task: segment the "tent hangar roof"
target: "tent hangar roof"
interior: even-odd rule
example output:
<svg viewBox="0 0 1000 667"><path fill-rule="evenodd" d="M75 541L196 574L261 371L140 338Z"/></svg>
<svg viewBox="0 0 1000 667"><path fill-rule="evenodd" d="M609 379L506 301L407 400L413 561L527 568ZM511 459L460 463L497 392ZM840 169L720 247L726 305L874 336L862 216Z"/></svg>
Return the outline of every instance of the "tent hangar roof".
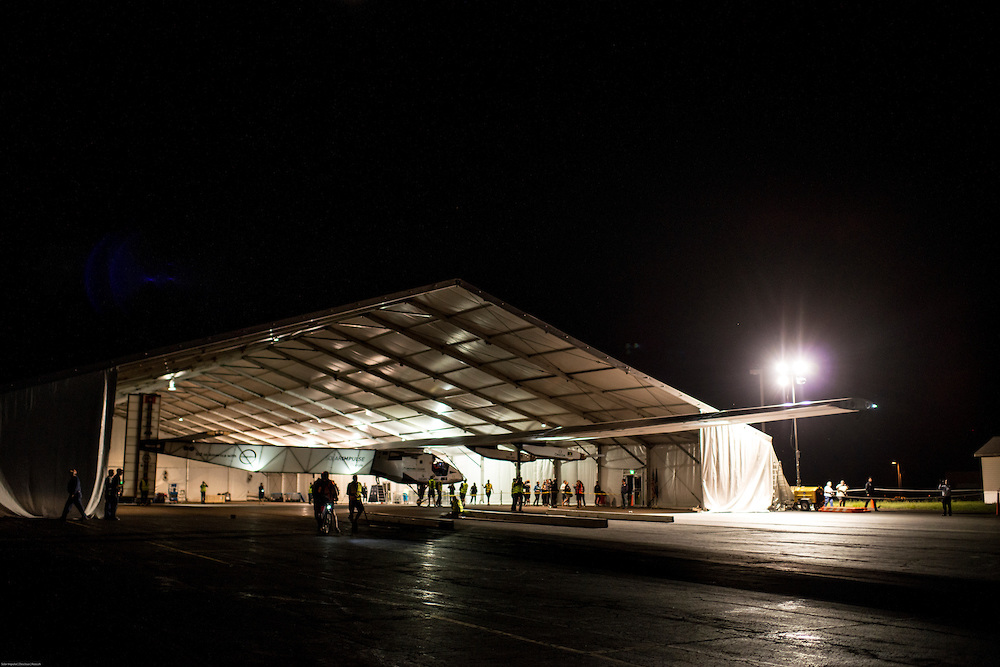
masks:
<svg viewBox="0 0 1000 667"><path fill-rule="evenodd" d="M160 393L160 438L191 436L208 431L222 432L214 442L353 448L403 440L445 439L463 436L516 434L551 427L708 412L715 409L590 347L461 280L453 280L154 352L118 363L117 414L124 416L126 396L135 393ZM599 443L679 444L697 442L697 432L593 440Z"/></svg>

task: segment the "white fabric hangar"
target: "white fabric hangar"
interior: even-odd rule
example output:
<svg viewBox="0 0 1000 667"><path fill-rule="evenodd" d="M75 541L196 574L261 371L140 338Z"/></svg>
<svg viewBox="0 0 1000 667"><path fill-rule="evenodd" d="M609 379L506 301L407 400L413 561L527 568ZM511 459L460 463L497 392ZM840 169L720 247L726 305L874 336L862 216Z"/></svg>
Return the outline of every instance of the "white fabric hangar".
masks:
<svg viewBox="0 0 1000 667"><path fill-rule="evenodd" d="M183 482L189 498L207 475L213 493L223 488L235 501L266 483L268 491L303 492L332 447L344 449L431 445L480 488L488 479L498 491L508 491L516 464L483 457L453 441L480 435L516 441L520 434L614 422L715 414L716 409L591 347L463 281L453 280L140 355L97 370L0 394L0 500L7 511L24 516L56 516L62 509L67 468L79 469L89 512L100 505L101 483L108 466L125 468L125 496L136 496L140 476L148 475L156 493ZM767 435L744 423L718 425L706 419L703 426L663 434L637 428L623 435L612 432L566 443L587 455L578 461L537 460L520 464L522 478L582 481L591 500L595 483L616 499L624 475L634 476L641 506L760 512L791 493ZM226 466L194 462L139 447L140 440L210 442L235 449Z"/></svg>

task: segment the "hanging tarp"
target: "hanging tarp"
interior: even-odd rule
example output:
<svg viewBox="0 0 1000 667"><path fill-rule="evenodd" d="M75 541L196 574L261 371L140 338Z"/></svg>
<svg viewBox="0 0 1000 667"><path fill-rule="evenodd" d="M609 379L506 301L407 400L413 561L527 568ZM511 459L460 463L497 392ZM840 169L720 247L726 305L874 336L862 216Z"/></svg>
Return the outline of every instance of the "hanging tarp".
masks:
<svg viewBox="0 0 1000 667"><path fill-rule="evenodd" d="M702 507L702 493L701 464L690 451L697 450L697 443L689 445L658 446L650 449L650 467L653 472L650 483L657 491L651 499L653 507L672 509ZM611 490L617 492L617 488Z"/></svg>
<svg viewBox="0 0 1000 667"><path fill-rule="evenodd" d="M704 508L711 511L740 512L767 511L771 505L774 493L773 464L774 454L770 439L764 434L748 426L725 426L701 429L702 448L702 484Z"/></svg>
<svg viewBox="0 0 1000 667"><path fill-rule="evenodd" d="M108 370L16 390L0 395L0 504L6 512L25 517L60 517L66 500L70 469L77 469L82 487L82 502L88 514L93 514L100 504L105 463L110 441L111 414L116 372Z"/></svg>

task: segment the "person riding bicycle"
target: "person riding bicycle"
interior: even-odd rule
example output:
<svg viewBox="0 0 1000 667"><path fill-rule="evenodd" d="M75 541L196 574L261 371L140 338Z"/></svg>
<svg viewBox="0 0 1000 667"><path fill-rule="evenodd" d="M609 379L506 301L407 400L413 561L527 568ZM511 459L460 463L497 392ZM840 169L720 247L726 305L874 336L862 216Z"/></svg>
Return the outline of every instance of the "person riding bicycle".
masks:
<svg viewBox="0 0 1000 667"><path fill-rule="evenodd" d="M314 511L318 526L321 528L323 513L327 504L332 502L334 494L334 482L330 480L328 472L323 472L320 479L313 486L313 491Z"/></svg>

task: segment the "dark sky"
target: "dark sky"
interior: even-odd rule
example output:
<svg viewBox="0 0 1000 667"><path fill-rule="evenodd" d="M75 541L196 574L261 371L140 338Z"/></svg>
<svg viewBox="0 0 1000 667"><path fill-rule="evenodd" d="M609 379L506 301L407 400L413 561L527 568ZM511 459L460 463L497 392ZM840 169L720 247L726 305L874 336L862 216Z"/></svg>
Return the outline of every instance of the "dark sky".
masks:
<svg viewBox="0 0 1000 667"><path fill-rule="evenodd" d="M994 137L998 39L986 3L400 3L354 2L313 3L143 3L134 5L3 3L3 205L0 381L10 381L331 307L444 279L462 278L667 383L722 409L758 403L760 386L749 370L802 350L818 363L803 390L806 398L861 396L879 402L878 413L799 422L804 482L896 482L891 460L901 460L906 486L929 484L947 471L979 469L971 453L1000 431L997 342L997 147ZM787 426L773 426L776 450L794 480ZM768 377L765 402L780 401Z"/></svg>

